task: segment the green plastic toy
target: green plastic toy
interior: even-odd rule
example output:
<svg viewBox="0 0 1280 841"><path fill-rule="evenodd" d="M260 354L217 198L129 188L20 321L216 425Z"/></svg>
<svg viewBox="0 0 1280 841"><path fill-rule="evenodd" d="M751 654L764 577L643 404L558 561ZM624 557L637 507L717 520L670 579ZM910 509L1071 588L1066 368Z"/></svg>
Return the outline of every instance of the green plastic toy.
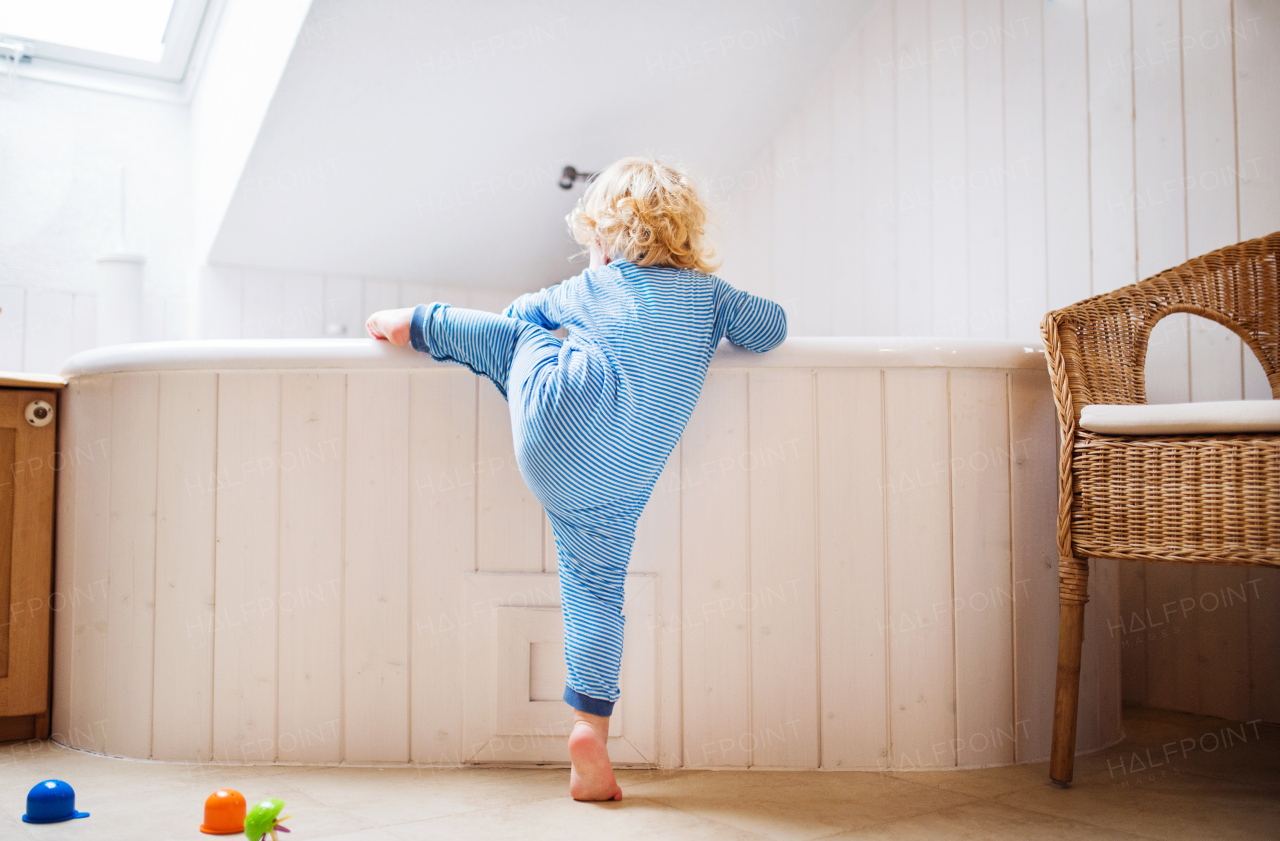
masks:
<svg viewBox="0 0 1280 841"><path fill-rule="evenodd" d="M286 820L291 816L278 817L285 804L283 800L272 798L260 802L253 806L246 816L244 823L244 831L249 841L259 841L265 835L270 834L272 841L279 841L276 832L291 832L288 828L280 825L282 821Z"/></svg>

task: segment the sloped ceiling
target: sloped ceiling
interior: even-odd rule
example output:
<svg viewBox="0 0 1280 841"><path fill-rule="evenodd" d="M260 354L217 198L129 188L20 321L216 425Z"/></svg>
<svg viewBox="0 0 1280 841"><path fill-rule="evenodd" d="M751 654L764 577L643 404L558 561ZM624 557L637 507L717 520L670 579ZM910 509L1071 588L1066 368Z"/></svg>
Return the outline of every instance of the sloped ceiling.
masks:
<svg viewBox="0 0 1280 841"><path fill-rule="evenodd" d="M733 178L748 168L859 23L872 0L652 0L641 2L562 0L314 0L209 256L211 262L412 280L532 288L577 273L565 259L576 250L562 221L583 188L564 191L555 184L565 163L592 171L628 154L657 154L677 160L703 179Z"/></svg>

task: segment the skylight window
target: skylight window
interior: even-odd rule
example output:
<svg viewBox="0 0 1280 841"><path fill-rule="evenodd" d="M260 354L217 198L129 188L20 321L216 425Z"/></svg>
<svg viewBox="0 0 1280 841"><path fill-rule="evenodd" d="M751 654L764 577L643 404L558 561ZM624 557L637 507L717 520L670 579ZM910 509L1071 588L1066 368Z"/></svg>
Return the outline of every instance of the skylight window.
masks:
<svg viewBox="0 0 1280 841"><path fill-rule="evenodd" d="M174 81L182 80L208 0L0 0L0 40L21 44L31 61L55 61Z"/></svg>

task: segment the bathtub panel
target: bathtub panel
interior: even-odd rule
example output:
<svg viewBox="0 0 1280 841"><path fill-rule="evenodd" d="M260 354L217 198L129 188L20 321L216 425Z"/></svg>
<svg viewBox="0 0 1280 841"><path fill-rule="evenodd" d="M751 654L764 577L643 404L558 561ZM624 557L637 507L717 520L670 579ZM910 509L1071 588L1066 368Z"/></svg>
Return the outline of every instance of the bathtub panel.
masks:
<svg viewBox="0 0 1280 841"><path fill-rule="evenodd" d="M59 415L58 446L60 471L57 479L55 524L54 569L51 603L53 610L51 739L61 743L68 743L70 734L73 669L73 636L76 611L72 601L75 557L77 476L77 445L83 422L78 415L66 413L68 406L75 405L80 398L81 382L72 380L61 393L56 408Z"/></svg>
<svg viewBox="0 0 1280 841"><path fill-rule="evenodd" d="M679 765L682 752L680 680L681 676L680 623L681 587L681 449L678 445L668 459L638 525L629 573L655 573L655 614L651 625L641 630L655 636L654 647L656 661L656 748L661 765Z"/></svg>
<svg viewBox="0 0 1280 841"><path fill-rule="evenodd" d="M152 426L135 422L147 404L134 391L157 371L76 375L64 395L59 503L58 586L70 607L56 612L54 726L72 745L148 753L110 730L109 698L128 725L152 702L150 756L180 760L454 764L477 752L463 733L464 638L475 618L463 599L464 576L476 574L479 538L527 551L533 576L553 567L541 509L530 510L520 540L503 536L524 514L497 501L485 512L479 495L499 489L500 474L524 488L513 463L482 458L484 395L493 388L460 368L380 357L366 366L342 355L347 343L318 343L314 365L301 364L310 345L283 341L264 347L271 366L254 371L238 344L225 366L161 365ZM995 761L1033 761L1047 755L1056 648L1056 417L1045 372L1004 367L910 368L887 342L879 365L859 340L822 340L830 355L720 354L681 443L665 468L637 530L631 573L644 578L652 608L628 612L628 663L648 677L625 677L617 748L627 761L672 766L955 767L955 735L1011 716L1018 749ZM1082 686L1080 750L1118 735L1118 659L1106 636L1117 611L1114 576L1100 564L1093 577ZM142 631L124 600L126 548L146 547L147 493L132 494L146 463L148 428L155 442L155 680L138 679L148 645L123 645ZM1012 588L1012 618L970 603L954 617L953 597L1000 590ZM490 441L510 436L504 402L493 392L487 426ZM965 457L990 451L1004 436L1005 478ZM982 764L972 740L964 733L959 762ZM561 756L558 742L538 747L539 755ZM997 385L1008 376L1007 405Z"/></svg>
<svg viewBox="0 0 1280 841"><path fill-rule="evenodd" d="M115 376L112 385L113 466L111 476L106 662L109 678L106 696L106 751L113 755L151 757L152 694L136 692L136 687L152 685L154 631L156 503L159 374L138 373Z"/></svg>
<svg viewBox="0 0 1280 841"><path fill-rule="evenodd" d="M218 408L214 631L213 753L215 761L244 762L273 761L277 754L278 603L280 375L272 372L224 372L219 377Z"/></svg>
<svg viewBox="0 0 1280 841"><path fill-rule="evenodd" d="M156 500L156 549L155 672L163 678L155 681L153 693L152 757L156 759L207 762L212 758L210 723L212 711L213 647L216 462L218 375L210 372L161 373L159 387Z"/></svg>
<svg viewBox="0 0 1280 841"><path fill-rule="evenodd" d="M822 731L821 758L824 769L888 767L888 742L885 611L884 461L880 370L817 372L818 560Z"/></svg>
<svg viewBox="0 0 1280 841"><path fill-rule="evenodd" d="M956 689L957 707L957 764L961 766L1007 765L1014 761L1015 750L1012 603L1013 596L1010 513L1010 451L1007 379L1005 372L953 371L951 377L951 479L953 487L953 526Z"/></svg>
<svg viewBox="0 0 1280 841"><path fill-rule="evenodd" d="M280 542L278 759L293 762L336 762L340 759L342 602L343 453L347 378L343 373L286 373L281 376Z"/></svg>
<svg viewBox="0 0 1280 841"><path fill-rule="evenodd" d="M543 571L543 509L522 479L515 457L508 403L488 380L478 383L478 488L477 571L539 572Z"/></svg>
<svg viewBox="0 0 1280 841"><path fill-rule="evenodd" d="M885 402L888 526L890 577L888 584L890 655L891 743L895 768L951 767L955 766L955 674L952 602L954 595L951 549L951 501L949 484L948 379L946 371L885 371Z"/></svg>
<svg viewBox="0 0 1280 841"><path fill-rule="evenodd" d="M409 758L409 417L409 372L369 372L347 380L346 516L345 535L344 758L349 763L406 762Z"/></svg>
<svg viewBox="0 0 1280 841"><path fill-rule="evenodd" d="M462 762L462 687L461 626L468 619L461 607L464 576L475 569L476 450L476 387L486 385L467 370L418 371L410 375L410 534L412 713L412 758L415 762L452 765Z"/></svg>
<svg viewBox="0 0 1280 841"><path fill-rule="evenodd" d="M748 497L745 464L747 452L747 380L745 373L711 371L707 377L702 394L682 438L682 606L681 613L684 764L691 766L750 766L751 754L749 616L744 605L749 591Z"/></svg>
<svg viewBox="0 0 1280 841"><path fill-rule="evenodd" d="M769 767L815 767L819 765L817 630L814 373L809 370L751 372L749 380L749 450L750 594L747 598L751 631L753 765Z"/></svg>
<svg viewBox="0 0 1280 841"><path fill-rule="evenodd" d="M106 668L106 647L109 616L107 593L110 543L110 495L114 453L112 422L112 377L86 378L71 398L76 401L75 431L77 467L75 492L76 518L75 549L70 594L74 612L72 652L73 675L71 684L69 745L82 749L103 752L106 748L108 674Z"/></svg>
<svg viewBox="0 0 1280 841"><path fill-rule="evenodd" d="M1055 672L1049 665L1056 664L1058 599L1056 528L1058 446L1056 413L1052 400L1045 394L1046 378L1037 372L1010 372L1011 490L1016 700L1017 762L1034 762L1048 759L1050 746Z"/></svg>

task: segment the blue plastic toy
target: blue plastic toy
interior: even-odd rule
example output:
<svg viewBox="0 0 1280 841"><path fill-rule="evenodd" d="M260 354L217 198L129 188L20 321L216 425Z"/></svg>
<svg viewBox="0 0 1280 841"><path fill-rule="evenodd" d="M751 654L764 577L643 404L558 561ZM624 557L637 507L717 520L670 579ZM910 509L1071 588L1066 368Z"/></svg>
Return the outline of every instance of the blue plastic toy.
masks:
<svg viewBox="0 0 1280 841"><path fill-rule="evenodd" d="M38 824L60 822L77 818L84 818L90 815L86 812L80 812L75 809L75 794L73 788L65 782L51 779L40 782L29 791L27 798L27 812L21 817L24 822Z"/></svg>

